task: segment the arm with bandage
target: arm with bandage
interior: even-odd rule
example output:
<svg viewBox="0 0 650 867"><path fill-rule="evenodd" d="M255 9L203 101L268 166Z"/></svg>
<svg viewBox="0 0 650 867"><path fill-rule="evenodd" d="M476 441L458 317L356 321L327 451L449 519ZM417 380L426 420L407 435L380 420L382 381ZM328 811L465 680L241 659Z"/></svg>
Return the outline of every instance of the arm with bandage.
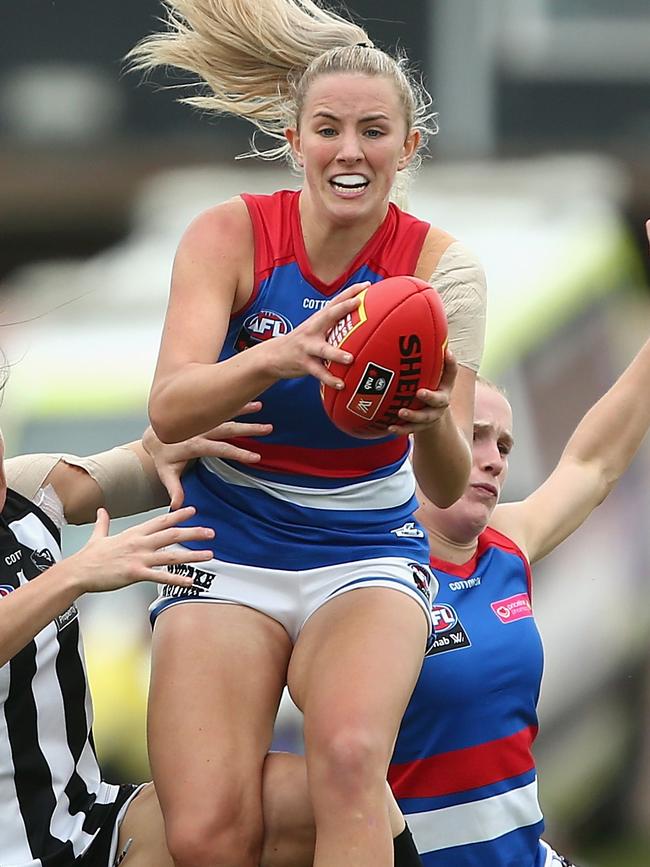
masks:
<svg viewBox="0 0 650 867"><path fill-rule="evenodd" d="M202 456L210 456L250 463L259 460L259 454L232 445L224 440L243 436L256 437L269 434L271 425L227 422L214 429L192 439L171 445L162 444L149 427L141 440L126 444L86 457L62 453L24 455L8 459L5 463L8 486L34 502L42 489L51 485L62 505L65 521L71 524L93 523L98 508L104 507L112 518L127 516L170 505L177 508L182 502L180 476L187 462ZM262 404L254 401L243 408L242 413L258 412Z"/></svg>

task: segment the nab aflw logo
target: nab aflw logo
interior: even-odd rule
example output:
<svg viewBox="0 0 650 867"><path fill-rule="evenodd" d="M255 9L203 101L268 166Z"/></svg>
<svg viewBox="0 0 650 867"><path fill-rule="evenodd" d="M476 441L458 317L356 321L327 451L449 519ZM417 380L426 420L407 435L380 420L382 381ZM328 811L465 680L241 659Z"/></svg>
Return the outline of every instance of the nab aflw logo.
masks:
<svg viewBox="0 0 650 867"><path fill-rule="evenodd" d="M426 655L429 656L471 646L471 642L468 635L455 610L451 605L437 603L432 606L433 639Z"/></svg>
<svg viewBox="0 0 650 867"><path fill-rule="evenodd" d="M272 338L288 334L293 328L292 324L282 315L274 311L263 310L246 317L235 342L235 349L239 352L254 345Z"/></svg>

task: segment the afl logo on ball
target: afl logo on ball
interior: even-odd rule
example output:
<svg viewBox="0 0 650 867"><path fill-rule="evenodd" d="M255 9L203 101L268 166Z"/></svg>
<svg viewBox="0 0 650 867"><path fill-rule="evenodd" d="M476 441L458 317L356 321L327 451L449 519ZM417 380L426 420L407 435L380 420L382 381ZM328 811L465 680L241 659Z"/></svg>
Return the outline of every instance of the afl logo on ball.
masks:
<svg viewBox="0 0 650 867"><path fill-rule="evenodd" d="M366 419L372 419L376 414L394 377L394 371L370 362L366 366L363 375L359 381L352 397L346 407L354 414Z"/></svg>
<svg viewBox="0 0 650 867"><path fill-rule="evenodd" d="M293 328L292 324L282 315L274 311L262 310L246 318L237 336L235 343L235 350L239 352L272 338L288 334Z"/></svg>

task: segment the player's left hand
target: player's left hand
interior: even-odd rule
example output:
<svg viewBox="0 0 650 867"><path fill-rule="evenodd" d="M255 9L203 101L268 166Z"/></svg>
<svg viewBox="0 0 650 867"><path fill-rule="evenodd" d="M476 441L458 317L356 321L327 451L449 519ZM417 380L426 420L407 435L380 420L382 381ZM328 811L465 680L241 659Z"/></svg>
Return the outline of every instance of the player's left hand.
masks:
<svg viewBox="0 0 650 867"><path fill-rule="evenodd" d="M434 426L449 409L451 394L458 371L458 365L451 351L447 349L445 353L445 359L443 373L438 388L434 391L426 389L419 389L415 395L425 406L421 409L416 410L403 408L398 413L402 423L398 425L392 425L387 429L391 433L401 435L416 434Z"/></svg>
<svg viewBox="0 0 650 867"><path fill-rule="evenodd" d="M258 437L268 435L274 429L271 424L248 423L228 421L204 433L178 443L164 445L149 426L142 437L142 444L152 459L161 482L170 496L170 505L172 510L180 508L184 499L183 491L180 479L188 463L201 457L214 457L251 464L260 460L260 454L222 441L239 437ZM259 412L262 406L260 400L247 403L237 415L243 415Z"/></svg>

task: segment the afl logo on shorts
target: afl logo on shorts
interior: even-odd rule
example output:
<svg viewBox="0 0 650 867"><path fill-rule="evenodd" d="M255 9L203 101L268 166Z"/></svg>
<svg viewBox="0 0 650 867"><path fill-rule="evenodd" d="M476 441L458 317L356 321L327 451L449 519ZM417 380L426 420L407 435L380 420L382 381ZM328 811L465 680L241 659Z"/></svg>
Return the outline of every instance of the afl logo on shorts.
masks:
<svg viewBox="0 0 650 867"><path fill-rule="evenodd" d="M431 574L425 565L415 562L409 562L408 566L410 567L414 583L418 590L423 593L427 600L431 600Z"/></svg>
<svg viewBox="0 0 650 867"><path fill-rule="evenodd" d="M0 585L0 598L2 598L6 596L14 590L15 588L9 585Z"/></svg>
<svg viewBox="0 0 650 867"><path fill-rule="evenodd" d="M293 328L292 324L282 315L274 311L263 310L246 317L235 342L235 350L239 352L272 338L288 334Z"/></svg>

